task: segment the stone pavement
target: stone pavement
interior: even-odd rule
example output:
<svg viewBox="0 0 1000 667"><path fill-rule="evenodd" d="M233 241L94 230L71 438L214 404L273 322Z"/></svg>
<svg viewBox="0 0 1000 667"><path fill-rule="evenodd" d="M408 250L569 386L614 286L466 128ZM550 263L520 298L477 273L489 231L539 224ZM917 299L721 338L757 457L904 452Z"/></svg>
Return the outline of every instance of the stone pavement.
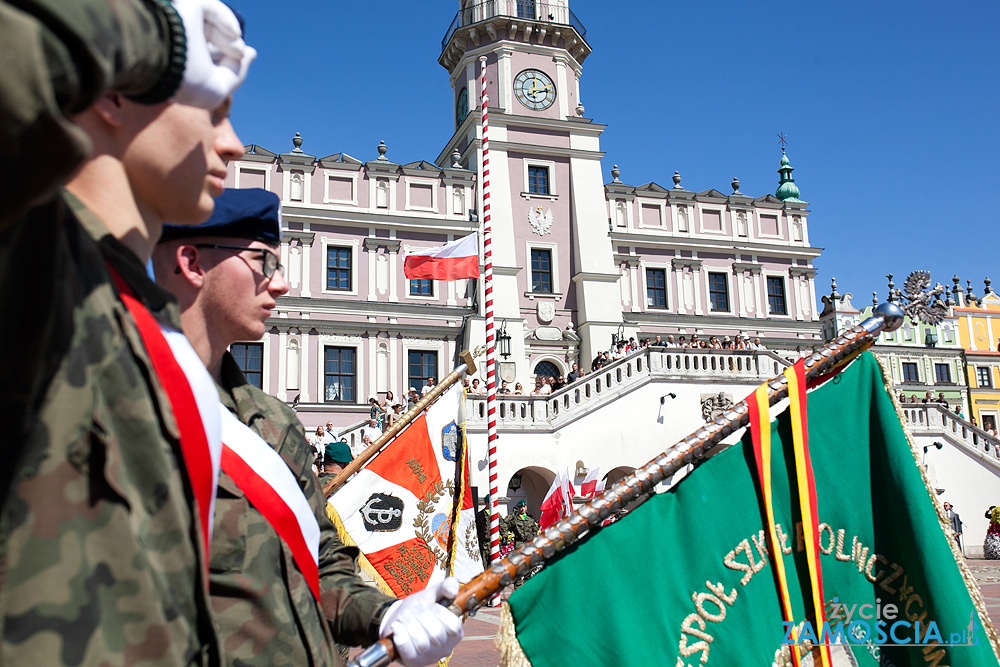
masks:
<svg viewBox="0 0 1000 667"><path fill-rule="evenodd" d="M500 619L500 608L483 608L466 621L464 638L457 648L450 662L450 667L497 667L499 660L499 654L494 642ZM1000 619L1000 560L968 559L968 565L979 587L990 617L996 628ZM502 595L505 599L510 593L509 586ZM352 657L359 651L353 650Z"/></svg>

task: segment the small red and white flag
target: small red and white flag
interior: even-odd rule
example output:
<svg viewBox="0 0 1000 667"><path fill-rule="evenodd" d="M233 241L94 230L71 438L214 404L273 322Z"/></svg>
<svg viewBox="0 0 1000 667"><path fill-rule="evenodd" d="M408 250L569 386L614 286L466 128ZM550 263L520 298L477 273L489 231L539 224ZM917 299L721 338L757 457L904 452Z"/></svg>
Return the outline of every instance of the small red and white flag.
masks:
<svg viewBox="0 0 1000 667"><path fill-rule="evenodd" d="M606 481L600 477L600 468L595 468L589 472L581 486L580 495L588 498L592 498L604 491L606 486Z"/></svg>
<svg viewBox="0 0 1000 667"><path fill-rule="evenodd" d="M576 494L568 471L564 473L558 473L540 506L541 514L539 521L540 528L544 529L570 514L574 507L572 498Z"/></svg>
<svg viewBox="0 0 1000 667"><path fill-rule="evenodd" d="M461 385L456 383L329 499L330 514L344 542L356 545L362 553L359 563L382 590L404 597L452 574L464 584L484 570L479 548L471 489L468 483L468 452L465 446L462 407L464 397Z"/></svg>
<svg viewBox="0 0 1000 667"><path fill-rule="evenodd" d="M452 281L479 277L479 254L478 233L474 233L440 247L410 252L404 259L404 273L407 279L431 279L441 281Z"/></svg>

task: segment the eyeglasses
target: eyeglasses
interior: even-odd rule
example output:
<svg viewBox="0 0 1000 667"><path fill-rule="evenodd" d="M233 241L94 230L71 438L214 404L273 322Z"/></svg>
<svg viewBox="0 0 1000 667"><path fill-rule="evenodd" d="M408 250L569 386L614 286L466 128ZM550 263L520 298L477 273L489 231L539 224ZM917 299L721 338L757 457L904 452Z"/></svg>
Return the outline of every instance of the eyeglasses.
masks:
<svg viewBox="0 0 1000 667"><path fill-rule="evenodd" d="M284 267L280 264L276 255L268 249L217 244L194 244L198 248L209 248L239 251L252 251L262 254L262 273L267 280L270 280L276 272L283 272Z"/></svg>

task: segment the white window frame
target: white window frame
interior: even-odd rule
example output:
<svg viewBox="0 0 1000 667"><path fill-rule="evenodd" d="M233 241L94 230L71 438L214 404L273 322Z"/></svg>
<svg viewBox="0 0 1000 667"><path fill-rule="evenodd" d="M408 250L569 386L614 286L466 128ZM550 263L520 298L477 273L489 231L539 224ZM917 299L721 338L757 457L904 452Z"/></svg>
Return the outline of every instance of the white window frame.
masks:
<svg viewBox="0 0 1000 667"><path fill-rule="evenodd" d="M725 228L725 210L722 208L710 207L697 207L699 226L699 232L705 234L720 236L730 236ZM717 212L719 215L721 230L709 230L705 228L704 213L707 211Z"/></svg>
<svg viewBox="0 0 1000 667"><path fill-rule="evenodd" d="M734 306L732 278L731 272L724 269L715 271L712 267L702 266L701 272L704 277L705 295L705 312L707 315L716 314L734 314ZM728 306L728 310L715 310L712 305L712 301L710 287L710 274L722 274L726 279L727 290L726 290Z"/></svg>
<svg viewBox="0 0 1000 667"><path fill-rule="evenodd" d="M338 171L334 172L326 172L324 176L324 191L323 204L346 204L356 206L358 205L358 180L359 172L345 172ZM330 184L332 179L345 180L350 180L352 189L352 199L335 199L330 196Z"/></svg>
<svg viewBox="0 0 1000 667"><path fill-rule="evenodd" d="M560 280L558 256L558 248L557 244L553 243L530 240L525 242L526 289L525 296L546 297L561 297L562 293L558 291L561 284ZM535 249L550 251L551 267L551 286L556 289L551 292L536 292L532 291L531 263L531 251Z"/></svg>
<svg viewBox="0 0 1000 667"><path fill-rule="evenodd" d="M409 351L428 352L437 352L437 365L435 381L439 383L442 377L442 368L444 363L445 353L445 346L443 341L428 340L422 340L404 341L402 352L402 370L400 375L401 387L401 395L405 396L409 391L410 387L408 386L409 356ZM422 387L417 387L417 392L421 393Z"/></svg>
<svg viewBox="0 0 1000 667"><path fill-rule="evenodd" d="M432 293L431 295L412 295L409 291L409 284L410 280L404 276L405 285L404 286L404 298L410 300L425 302L430 301L439 301L440 287L441 281L431 279Z"/></svg>
<svg viewBox="0 0 1000 667"><path fill-rule="evenodd" d="M792 318L792 312L789 285L790 281L787 275L783 273L765 272L763 282L765 303L768 317L788 318ZM780 278L784 287L784 294L786 313L782 314L772 313L770 307L768 288L767 281L768 278Z"/></svg>
<svg viewBox="0 0 1000 667"><path fill-rule="evenodd" d="M657 229L663 229L667 228L666 222L668 218L665 201L636 200L638 204L638 227L642 228ZM643 208L646 206L655 206L659 208L660 225L648 225L644 223Z"/></svg>
<svg viewBox="0 0 1000 667"><path fill-rule="evenodd" d="M917 379L915 382L923 384L926 381L921 376L924 369L920 359L910 358L901 358L899 370L901 382L914 382L906 379L903 364L906 363L913 363L917 369Z"/></svg>
<svg viewBox="0 0 1000 667"><path fill-rule="evenodd" d="M346 406L357 405L367 405L364 377L361 361L362 357L361 351L362 343L358 342L334 342L319 342L320 352L317 365L318 379L317 395L321 404L333 406L340 405ZM356 396L354 402L328 402L326 398L325 375L325 351L327 347L352 348L355 352L355 388Z"/></svg>
<svg viewBox="0 0 1000 667"><path fill-rule="evenodd" d="M412 177L405 178L405 210L412 211L438 212L438 193L440 182L435 179ZM411 203L411 185L430 185L432 198L430 207L415 206Z"/></svg>
<svg viewBox="0 0 1000 667"><path fill-rule="evenodd" d="M757 232L759 238L776 239L782 239L783 237L781 233L781 220L782 216L777 212L773 213L776 219L776 225L777 233L776 235L764 233L762 224L764 216L771 217L771 213L759 212L757 214Z"/></svg>
<svg viewBox="0 0 1000 667"><path fill-rule="evenodd" d="M526 158L522 160L523 178L523 183L521 195L527 199L536 198L540 198L557 199L559 194L556 189L555 172L555 162L531 158ZM529 192L529 177L528 173L529 167L543 167L548 169L548 188L549 192L545 194Z"/></svg>
<svg viewBox="0 0 1000 667"><path fill-rule="evenodd" d="M329 295L355 296L359 294L359 283L360 243L359 239L339 239L324 237L322 241L322 256L321 293ZM332 290L327 288L327 268L328 250L329 246L338 247L350 247L352 253L351 272L351 290Z"/></svg>
<svg viewBox="0 0 1000 667"><path fill-rule="evenodd" d="M642 301L642 308L643 312L655 312L660 313L667 312L671 312L674 301L671 286L672 265L668 262L664 263L644 262L640 262L641 275ZM659 269L664 271L664 284L666 303L664 308L649 306L648 301L647 278L646 269Z"/></svg>
<svg viewBox="0 0 1000 667"><path fill-rule="evenodd" d="M262 365L262 392L271 393L269 384L270 380L270 343L268 334L266 331L263 336L256 340L241 340L231 343L227 350L231 349L232 345L237 344L260 344L262 347L262 357L261 361Z"/></svg>
<svg viewBox="0 0 1000 667"><path fill-rule="evenodd" d="M237 162L235 166L234 188L248 187L241 184L241 176L245 173L264 174L264 189L270 191L271 189L271 169L266 166L262 166L257 163L247 163Z"/></svg>

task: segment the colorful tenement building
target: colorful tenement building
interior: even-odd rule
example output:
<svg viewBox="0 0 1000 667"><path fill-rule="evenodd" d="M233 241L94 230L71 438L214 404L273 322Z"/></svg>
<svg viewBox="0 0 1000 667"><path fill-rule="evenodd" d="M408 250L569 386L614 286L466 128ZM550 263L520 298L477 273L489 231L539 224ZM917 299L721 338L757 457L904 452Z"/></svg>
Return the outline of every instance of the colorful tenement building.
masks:
<svg viewBox="0 0 1000 667"><path fill-rule="evenodd" d="M998 346L1000 335L1000 297L991 289L989 277L985 279L984 295L980 298L975 295L971 287L971 281L967 283L967 289L962 292L957 275L953 280L954 285L949 303L954 302L951 311L957 319L961 344L964 350L970 405L969 415L985 430L997 431L997 426L1000 422L1000 353Z"/></svg>
<svg viewBox="0 0 1000 667"><path fill-rule="evenodd" d="M894 384L897 397L905 398L907 402L921 402L929 395L937 400L943 394L950 409L969 416L968 394L958 316L950 314L937 325L911 321L908 316L898 331L881 333L872 350L887 368ZM852 304L853 295L849 293L841 295L837 290L836 279L832 279L831 294L821 297L824 307L820 317L822 323L824 340L830 340L869 317L880 301L877 293L873 293L872 303L859 309ZM889 300L898 300L890 275Z"/></svg>

